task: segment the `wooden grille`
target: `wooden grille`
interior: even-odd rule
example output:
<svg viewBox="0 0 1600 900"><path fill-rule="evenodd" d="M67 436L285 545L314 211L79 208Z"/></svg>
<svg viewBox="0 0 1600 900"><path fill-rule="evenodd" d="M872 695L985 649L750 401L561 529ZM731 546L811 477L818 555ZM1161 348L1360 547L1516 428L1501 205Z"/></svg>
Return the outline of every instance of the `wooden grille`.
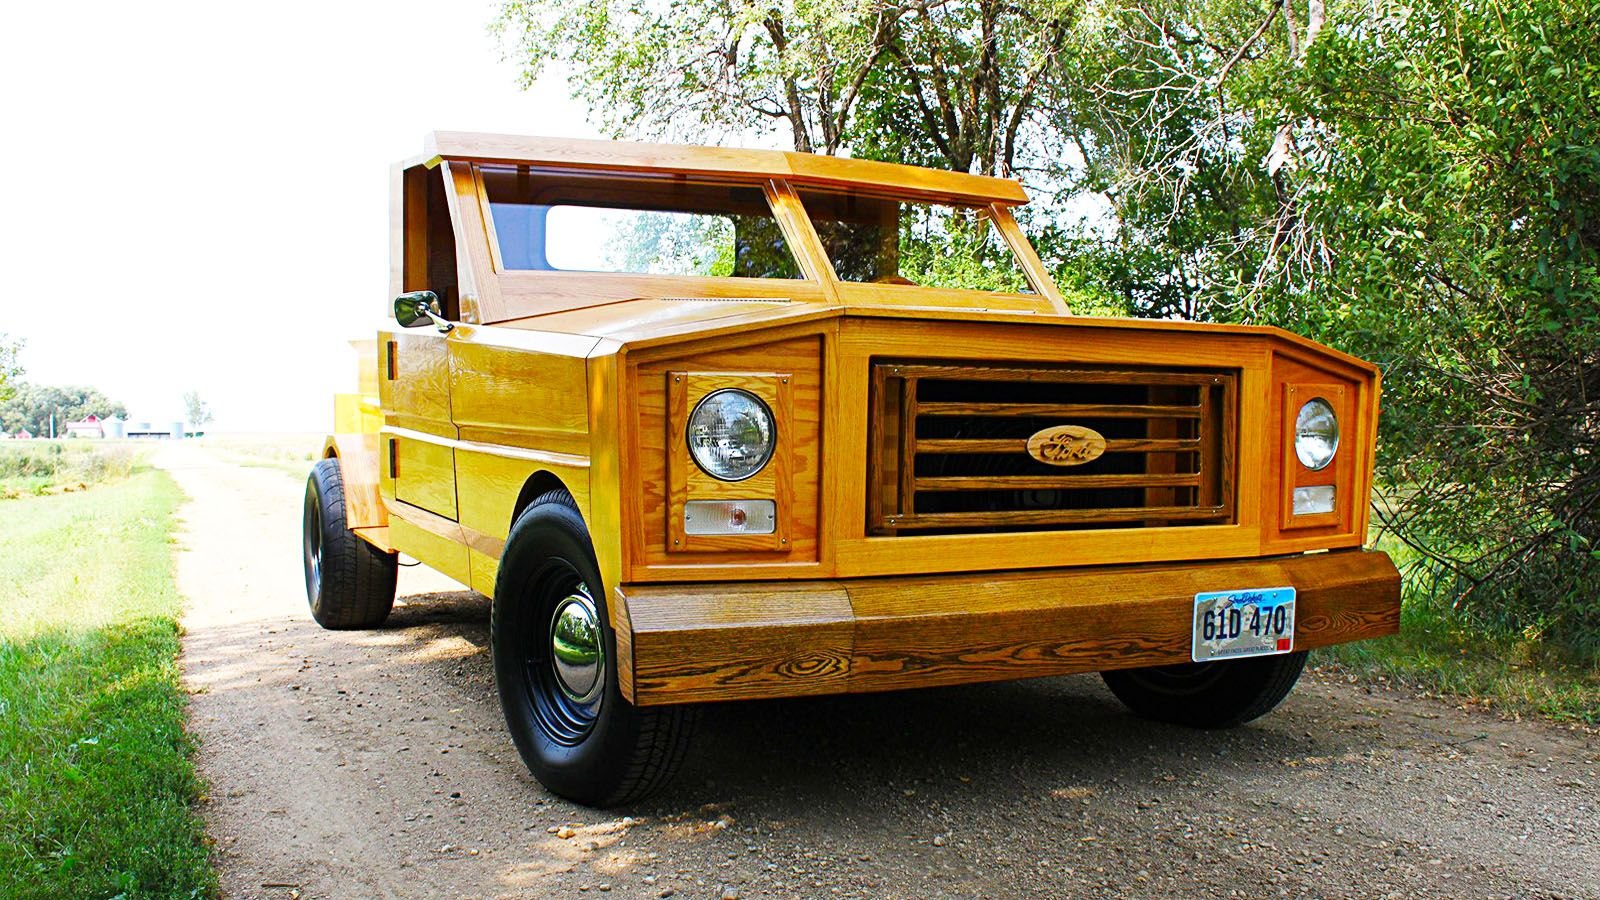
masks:
<svg viewBox="0 0 1600 900"><path fill-rule="evenodd" d="M942 364L874 361L870 410L868 528L870 534L891 535L1202 525L1232 522L1235 514L1236 374L1224 370L1071 368L1009 363ZM1062 424L1091 429L1105 438L1105 453L1083 465L1061 466L1040 462L1028 451L1029 436Z"/></svg>

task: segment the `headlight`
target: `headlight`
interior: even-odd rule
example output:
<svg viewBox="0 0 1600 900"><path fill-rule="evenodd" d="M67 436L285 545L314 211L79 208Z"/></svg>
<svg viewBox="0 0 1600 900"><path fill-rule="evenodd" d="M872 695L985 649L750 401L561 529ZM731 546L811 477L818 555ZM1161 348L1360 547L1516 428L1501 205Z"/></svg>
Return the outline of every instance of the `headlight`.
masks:
<svg viewBox="0 0 1600 900"><path fill-rule="evenodd" d="M1331 462L1337 450L1340 436L1337 419L1333 409L1327 401L1319 397L1309 401L1300 408L1296 419L1295 450L1299 461L1310 470L1321 470Z"/></svg>
<svg viewBox="0 0 1600 900"><path fill-rule="evenodd" d="M761 470L771 458L776 441L775 427L772 415L765 403L747 391L730 388L712 391L695 406L688 423L687 440L692 457L701 468L713 477L726 481L738 481L751 477Z"/></svg>

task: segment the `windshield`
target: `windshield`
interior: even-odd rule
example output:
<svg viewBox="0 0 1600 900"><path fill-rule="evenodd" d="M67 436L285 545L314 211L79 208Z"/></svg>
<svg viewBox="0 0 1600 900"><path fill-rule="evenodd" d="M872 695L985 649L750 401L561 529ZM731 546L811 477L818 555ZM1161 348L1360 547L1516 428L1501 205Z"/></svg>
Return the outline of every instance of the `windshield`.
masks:
<svg viewBox="0 0 1600 900"><path fill-rule="evenodd" d="M840 281L1018 293L1033 293L1017 259L983 208L948 205L858 194L803 190L798 193Z"/></svg>
<svg viewBox="0 0 1600 900"><path fill-rule="evenodd" d="M479 167L504 269L728 277L797 279L801 275L761 188L660 176L593 175L543 171L536 168L486 165Z"/></svg>

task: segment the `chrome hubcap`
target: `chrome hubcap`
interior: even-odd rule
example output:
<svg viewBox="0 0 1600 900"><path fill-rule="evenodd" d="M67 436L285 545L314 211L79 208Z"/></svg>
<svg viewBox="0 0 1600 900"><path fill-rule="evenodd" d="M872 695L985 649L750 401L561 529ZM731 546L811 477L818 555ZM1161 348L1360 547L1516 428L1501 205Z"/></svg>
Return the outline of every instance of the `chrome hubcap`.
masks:
<svg viewBox="0 0 1600 900"><path fill-rule="evenodd" d="M603 691L605 684L604 648L598 615L593 601L586 595L587 586L579 585L578 590L557 603L550 625L551 660L556 682L563 693L575 703L586 705L595 701Z"/></svg>

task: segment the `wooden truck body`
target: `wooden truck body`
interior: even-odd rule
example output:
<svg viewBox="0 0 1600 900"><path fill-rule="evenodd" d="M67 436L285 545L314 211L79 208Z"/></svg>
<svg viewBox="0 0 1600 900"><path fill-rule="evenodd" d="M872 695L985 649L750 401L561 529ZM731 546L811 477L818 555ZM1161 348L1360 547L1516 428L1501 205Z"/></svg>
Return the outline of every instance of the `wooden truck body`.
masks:
<svg viewBox="0 0 1600 900"><path fill-rule="evenodd" d="M433 292L437 315L410 329L392 320L378 334L365 412L346 410L326 449L343 481L344 527L376 552L406 554L505 605L507 540L533 502L563 488L587 532L599 585L584 584L601 619L600 678L632 712L698 702L883 690L1083 672L1204 665L1197 598L1217 592L1292 589L1288 635L1240 654L1288 653L1395 632L1399 619L1399 575L1385 554L1364 550L1378 415L1379 371L1368 363L1275 328L1073 316L1012 214L1027 199L1015 181L795 153L436 133L421 157L394 169L391 296ZM904 212L926 206L944 216L929 232L940 247L982 230L987 255L1015 267L1011 290L942 289L909 282ZM659 250L654 263L612 248L605 271L563 269L550 254L578 255L598 238L596 209L667 215L628 221ZM748 476L722 478L715 466L749 466L748 447L690 420L709 396L731 389L742 415L768 416L767 433L748 438L767 458ZM718 245L719 261L662 267L662 229ZM604 803L622 794L556 787L578 798Z"/></svg>

